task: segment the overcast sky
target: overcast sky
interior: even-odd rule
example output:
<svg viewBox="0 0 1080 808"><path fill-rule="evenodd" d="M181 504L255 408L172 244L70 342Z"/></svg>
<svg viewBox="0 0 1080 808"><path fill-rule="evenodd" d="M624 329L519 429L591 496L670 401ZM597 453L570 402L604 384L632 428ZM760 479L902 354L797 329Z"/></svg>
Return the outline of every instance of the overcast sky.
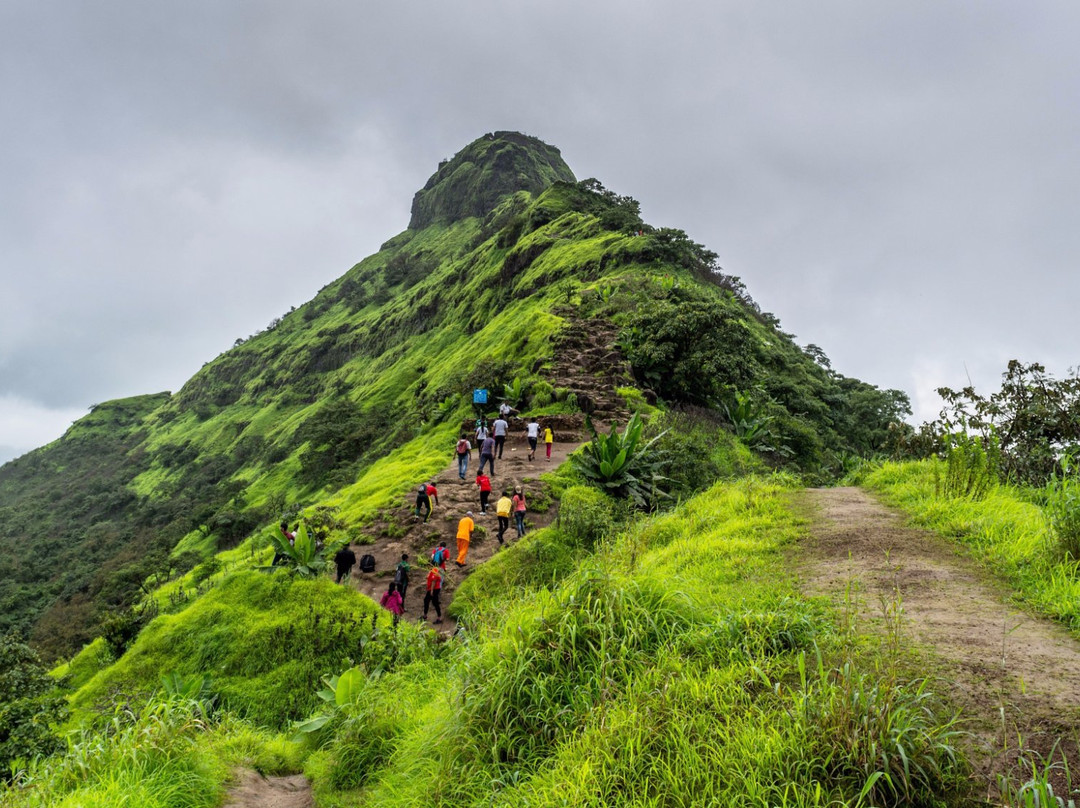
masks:
<svg viewBox="0 0 1080 808"><path fill-rule="evenodd" d="M1080 3L964 1L832 2L400 0L382 3L191 0L180 3L7 0L0 4L0 302L0 462L55 438L97 401L178 388L204 363L300 303L407 226L412 195L444 159L487 131L517 129L556 145L576 174L638 199L650 224L681 228L711 249L798 341L823 347L839 372L910 394L919 421L937 415L937 385L996 388L1008 359L1039 360L1060 375L1076 364L1075 312L1080 290L1080 104Z"/></svg>

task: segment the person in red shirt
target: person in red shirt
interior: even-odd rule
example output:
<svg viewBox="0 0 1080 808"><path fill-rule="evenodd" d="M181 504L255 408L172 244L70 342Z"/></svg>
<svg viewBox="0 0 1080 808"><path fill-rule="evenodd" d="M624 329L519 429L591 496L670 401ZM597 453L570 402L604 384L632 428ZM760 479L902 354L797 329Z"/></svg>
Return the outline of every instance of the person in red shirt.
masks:
<svg viewBox="0 0 1080 808"><path fill-rule="evenodd" d="M426 591L424 601L424 610L423 615L425 620L427 620L429 606L433 605L438 618L433 622L437 624L442 623L440 602L439 601L443 581L442 572L438 566L433 564L427 576L426 583Z"/></svg>
<svg viewBox="0 0 1080 808"><path fill-rule="evenodd" d="M426 484L426 492L430 500L433 501L435 506L439 505L438 492L433 480Z"/></svg>
<svg viewBox="0 0 1080 808"><path fill-rule="evenodd" d="M481 513L486 513L489 498L492 490L490 478L481 472L477 474L475 484L479 486L480 494Z"/></svg>
<svg viewBox="0 0 1080 808"><path fill-rule="evenodd" d="M439 567L445 571L446 563L449 557L449 553L445 541L442 541L437 547L433 549L430 556L432 564Z"/></svg>

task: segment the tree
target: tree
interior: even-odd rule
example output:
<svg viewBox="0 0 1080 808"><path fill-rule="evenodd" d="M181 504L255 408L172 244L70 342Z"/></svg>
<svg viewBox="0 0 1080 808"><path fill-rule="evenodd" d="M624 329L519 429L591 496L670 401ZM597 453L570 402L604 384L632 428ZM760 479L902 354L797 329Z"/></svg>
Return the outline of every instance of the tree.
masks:
<svg viewBox="0 0 1080 808"><path fill-rule="evenodd" d="M57 694L56 684L48 675L35 652L15 635L9 634L0 639L0 765L6 771L18 770L36 755L47 756L59 751L64 745L52 728L66 719L67 710L65 698Z"/></svg>
<svg viewBox="0 0 1080 808"><path fill-rule="evenodd" d="M996 436L1001 456L1000 472L1003 479L1010 482L1040 486L1057 473L1061 456L1080 447L1080 379L1076 375L1060 380L1053 378L1038 362L1026 365L1016 360L1010 360L1000 390L987 398L979 394L970 386L958 391L943 387L936 392L947 402L936 425L939 431L954 432L960 425L976 433Z"/></svg>

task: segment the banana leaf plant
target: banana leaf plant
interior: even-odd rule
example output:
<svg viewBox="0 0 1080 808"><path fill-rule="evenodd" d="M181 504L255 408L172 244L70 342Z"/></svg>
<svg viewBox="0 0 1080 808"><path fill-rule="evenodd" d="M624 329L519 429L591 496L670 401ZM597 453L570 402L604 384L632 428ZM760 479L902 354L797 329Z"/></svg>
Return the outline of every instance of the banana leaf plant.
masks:
<svg viewBox="0 0 1080 808"><path fill-rule="evenodd" d="M290 543L286 537L279 532L272 533L272 540L276 553L276 565L261 568L267 571L282 567L304 577L317 577L322 574L327 565L326 553L317 544L314 538L310 535L305 522L301 521L297 529L294 542Z"/></svg>

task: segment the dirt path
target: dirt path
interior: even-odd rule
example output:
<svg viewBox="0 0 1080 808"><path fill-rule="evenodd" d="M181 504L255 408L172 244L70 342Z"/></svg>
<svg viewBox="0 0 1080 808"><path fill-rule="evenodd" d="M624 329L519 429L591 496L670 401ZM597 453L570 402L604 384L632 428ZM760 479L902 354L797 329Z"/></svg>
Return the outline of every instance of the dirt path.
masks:
<svg viewBox="0 0 1080 808"><path fill-rule="evenodd" d="M236 773L239 781L229 793L229 800L223 808L313 808L314 804L310 783L302 774L286 777L272 777L268 778L253 770L243 770Z"/></svg>
<svg viewBox="0 0 1080 808"><path fill-rule="evenodd" d="M938 661L940 682L961 712L972 735L972 752L977 768L975 775L992 795L997 773L1015 771L1018 752L1030 749L1046 757L1060 742L1076 781L1080 772L1077 739L1080 728L1080 644L1059 625L1031 616L1008 601L1008 592L948 541L929 532L905 526L904 516L886 508L864 491L854 488L810 489L796 499L810 520L810 535L800 553L800 574L809 593L829 596L841 605L850 584L858 587L860 615L884 629L886 610L902 606L901 635L915 641Z"/></svg>

